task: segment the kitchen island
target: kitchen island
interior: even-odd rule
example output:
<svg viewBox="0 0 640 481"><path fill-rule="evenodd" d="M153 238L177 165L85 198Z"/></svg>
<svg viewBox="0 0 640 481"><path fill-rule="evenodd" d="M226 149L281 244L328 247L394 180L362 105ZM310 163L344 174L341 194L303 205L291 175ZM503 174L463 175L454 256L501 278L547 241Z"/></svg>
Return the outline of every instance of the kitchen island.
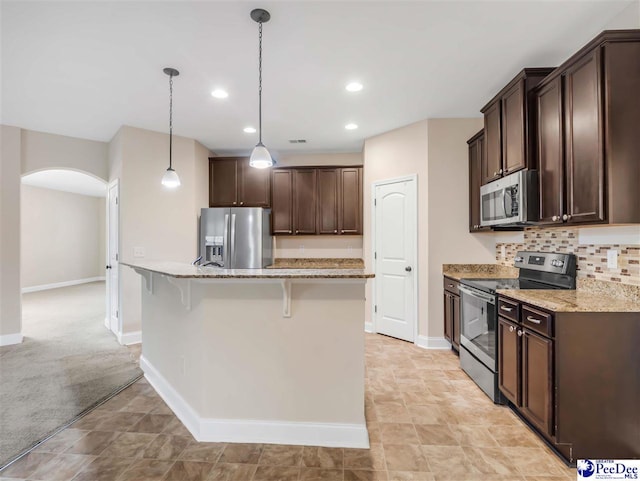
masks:
<svg viewBox="0 0 640 481"><path fill-rule="evenodd" d="M146 378L198 441L271 443L366 448L369 444L364 413L364 334L365 283L372 275L361 269L240 269L204 268L181 263L148 261L122 264L132 268L142 276L142 352L140 363Z"/></svg>

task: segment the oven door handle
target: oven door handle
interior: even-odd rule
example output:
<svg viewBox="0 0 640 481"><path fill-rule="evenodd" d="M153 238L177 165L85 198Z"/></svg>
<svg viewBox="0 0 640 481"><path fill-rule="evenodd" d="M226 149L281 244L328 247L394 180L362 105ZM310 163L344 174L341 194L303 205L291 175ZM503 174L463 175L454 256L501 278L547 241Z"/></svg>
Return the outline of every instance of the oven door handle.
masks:
<svg viewBox="0 0 640 481"><path fill-rule="evenodd" d="M490 296L492 295L482 293L468 288L460 284L458 288L461 292L476 298L480 299L489 303L495 305L495 296Z"/></svg>
<svg viewBox="0 0 640 481"><path fill-rule="evenodd" d="M507 199L507 188L503 189L502 199L502 203L503 211L506 219L507 218L512 217L512 213L507 213L507 207L506 203Z"/></svg>

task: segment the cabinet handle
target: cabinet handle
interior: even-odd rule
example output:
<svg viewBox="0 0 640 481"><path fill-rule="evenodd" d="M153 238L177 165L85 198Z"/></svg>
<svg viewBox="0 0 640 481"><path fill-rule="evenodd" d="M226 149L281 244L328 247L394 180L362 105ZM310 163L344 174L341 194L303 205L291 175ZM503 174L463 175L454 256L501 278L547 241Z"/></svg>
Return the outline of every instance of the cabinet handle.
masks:
<svg viewBox="0 0 640 481"><path fill-rule="evenodd" d="M244 203L245 202L240 202L240 205L243 205Z"/></svg>
<svg viewBox="0 0 640 481"><path fill-rule="evenodd" d="M345 233L345 232L344 228L342 231L341 229L341 233Z"/></svg>
<svg viewBox="0 0 640 481"><path fill-rule="evenodd" d="M552 221L554 221L554 222L559 220L559 217L555 215L553 216L552 217Z"/></svg>
<svg viewBox="0 0 640 481"><path fill-rule="evenodd" d="M287 232L290 234L293 232L290 230Z"/></svg>
<svg viewBox="0 0 640 481"><path fill-rule="evenodd" d="M537 324L541 324L542 321L536 318L530 317L532 316L527 316L527 320L530 322Z"/></svg>
<svg viewBox="0 0 640 481"><path fill-rule="evenodd" d="M518 336L522 336L523 335L523 331L519 330L518 329L517 334Z"/></svg>
<svg viewBox="0 0 640 481"><path fill-rule="evenodd" d="M335 233L337 233L337 230L332 231Z"/></svg>
<svg viewBox="0 0 640 481"><path fill-rule="evenodd" d="M448 284L449 289L450 288L453 288L455 286L452 284Z"/></svg>
<svg viewBox="0 0 640 481"><path fill-rule="evenodd" d="M233 204L234 205L236 205L238 203L234 201Z"/></svg>
<svg viewBox="0 0 640 481"><path fill-rule="evenodd" d="M299 230L296 230L295 233L298 234L299 232Z"/></svg>
<svg viewBox="0 0 640 481"><path fill-rule="evenodd" d="M571 215L565 214L562 216L562 218L565 222L566 221L570 219L571 219Z"/></svg>
<svg viewBox="0 0 640 481"><path fill-rule="evenodd" d="M500 169L499 172L501 175L503 173L503 169Z"/></svg>
<svg viewBox="0 0 640 481"><path fill-rule="evenodd" d="M505 311L510 312L514 309L513 308L507 307L503 305L502 306L501 304L500 309Z"/></svg>
<svg viewBox="0 0 640 481"><path fill-rule="evenodd" d="M498 174L498 172L497 171L493 173L493 176L497 176Z"/></svg>
<svg viewBox="0 0 640 481"><path fill-rule="evenodd" d="M509 332L513 332L514 331L514 327L513 326L509 326Z"/></svg>

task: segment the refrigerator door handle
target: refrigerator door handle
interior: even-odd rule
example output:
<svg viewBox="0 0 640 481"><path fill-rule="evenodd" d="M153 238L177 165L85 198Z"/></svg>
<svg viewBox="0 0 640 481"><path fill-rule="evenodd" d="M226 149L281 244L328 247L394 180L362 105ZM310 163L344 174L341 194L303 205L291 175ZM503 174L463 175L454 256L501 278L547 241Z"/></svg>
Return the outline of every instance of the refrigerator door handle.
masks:
<svg viewBox="0 0 640 481"><path fill-rule="evenodd" d="M236 218L236 214L231 214L230 240L229 244L230 248L230 254L231 264L231 269L235 263L235 243L236 241L235 236Z"/></svg>
<svg viewBox="0 0 640 481"><path fill-rule="evenodd" d="M230 246L228 233L229 229L229 214L225 214L224 223L223 243L222 262L224 268L228 268L229 264L229 246Z"/></svg>

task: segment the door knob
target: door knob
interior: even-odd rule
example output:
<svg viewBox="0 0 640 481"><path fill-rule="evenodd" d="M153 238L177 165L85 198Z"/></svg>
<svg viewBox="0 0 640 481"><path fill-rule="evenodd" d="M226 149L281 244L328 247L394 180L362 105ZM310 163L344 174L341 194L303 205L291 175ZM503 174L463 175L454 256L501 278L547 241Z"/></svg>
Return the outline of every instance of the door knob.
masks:
<svg viewBox="0 0 640 481"><path fill-rule="evenodd" d="M409 272L413 271L412 270L411 266L407 266L406 268L405 266L405 271Z"/></svg>
<svg viewBox="0 0 640 481"><path fill-rule="evenodd" d="M571 215L564 214L562 217L563 220L566 221L570 219L571 217Z"/></svg>
<svg viewBox="0 0 640 481"><path fill-rule="evenodd" d="M106 269L110 269L113 267L110 265L106 265L105 267Z"/></svg>

